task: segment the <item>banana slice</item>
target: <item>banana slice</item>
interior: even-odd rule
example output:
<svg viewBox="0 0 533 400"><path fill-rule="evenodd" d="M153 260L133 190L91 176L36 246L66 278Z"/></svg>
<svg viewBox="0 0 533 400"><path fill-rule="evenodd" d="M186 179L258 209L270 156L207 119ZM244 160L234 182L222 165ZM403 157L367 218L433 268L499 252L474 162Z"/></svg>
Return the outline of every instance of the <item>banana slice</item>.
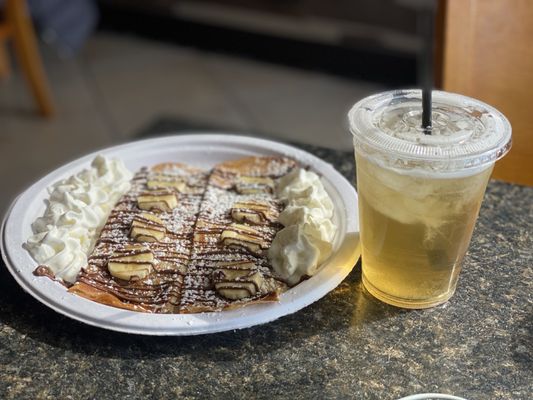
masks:
<svg viewBox="0 0 533 400"><path fill-rule="evenodd" d="M199 218L196 222L196 224L193 237L195 242L207 244L208 243L216 244L221 233L226 227L226 224L209 221Z"/></svg>
<svg viewBox="0 0 533 400"><path fill-rule="evenodd" d="M147 182L147 187L150 189L159 189L170 188L175 189L179 192L182 192L185 187L186 187L186 183L180 178L176 177L161 175L156 174L150 177Z"/></svg>
<svg viewBox="0 0 533 400"><path fill-rule="evenodd" d="M164 226L164 224L163 220L158 217L158 216L154 214L142 212L139 216L141 218L149 221L155 224L162 226Z"/></svg>
<svg viewBox="0 0 533 400"><path fill-rule="evenodd" d="M178 204L176 196L174 193L152 191L154 192L149 192L139 195L137 199L138 203L138 207L143 210L157 210L167 212L171 212Z"/></svg>
<svg viewBox="0 0 533 400"><path fill-rule="evenodd" d="M132 226L130 233L130 237L134 240L138 242L158 242L162 241L165 237L165 231L158 230L151 228L136 226Z"/></svg>
<svg viewBox="0 0 533 400"><path fill-rule="evenodd" d="M222 232L220 237L222 244L231 248L244 248L255 254L261 254L262 250L266 248L266 240L261 235L261 233L248 226L241 224L234 223L230 225Z"/></svg>
<svg viewBox="0 0 533 400"><path fill-rule="evenodd" d="M149 213L142 213L134 217L131 227L129 235L132 239L138 242L157 242L163 240L165 237L166 229L161 219L154 215Z"/></svg>
<svg viewBox="0 0 533 400"><path fill-rule="evenodd" d="M238 181L235 186L237 192L241 194L248 194L269 193L273 193L275 184L273 179L266 177L240 176Z"/></svg>
<svg viewBox="0 0 533 400"><path fill-rule="evenodd" d="M115 252L108 262L107 266L111 275L122 280L143 279L147 277L151 273L153 265L154 259L152 252L146 247L139 245L127 245L124 250L118 251Z"/></svg>
<svg viewBox="0 0 533 400"><path fill-rule="evenodd" d="M237 269L233 269L229 268L232 265L227 265L228 268L221 268L214 270L212 277L215 289L219 295L231 300L237 300L254 296L259 293L260 293L265 281L263 275L253 267L255 267L253 263L249 263L250 268L240 269L243 268L243 264L239 264Z"/></svg>
<svg viewBox="0 0 533 400"><path fill-rule="evenodd" d="M275 222L277 218L277 213L273 206L265 202L252 201L248 202L235 202L231 210L231 215L234 221L242 223L245 222L252 224L261 225L267 224L270 222Z"/></svg>

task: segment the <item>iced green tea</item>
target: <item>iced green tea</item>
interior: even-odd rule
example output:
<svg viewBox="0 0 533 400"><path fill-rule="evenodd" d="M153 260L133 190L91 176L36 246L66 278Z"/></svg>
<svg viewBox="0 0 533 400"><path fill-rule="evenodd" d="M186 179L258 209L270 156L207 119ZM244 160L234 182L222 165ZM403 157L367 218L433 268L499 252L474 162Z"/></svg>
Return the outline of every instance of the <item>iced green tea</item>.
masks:
<svg viewBox="0 0 533 400"><path fill-rule="evenodd" d="M362 281L367 290L377 298L387 303L406 308L427 308L446 302L454 293L463 259L468 248L485 190L496 159L504 155L510 146L510 127L504 117L495 110L475 100L443 92L435 92L434 131L430 138L419 127L418 97L416 91L382 93L377 107L373 104L356 105L350 114L355 148L362 256ZM360 120L354 119L354 110L361 110ZM491 155L491 151L503 146L504 150ZM469 104L463 104L464 99L470 100Z"/></svg>

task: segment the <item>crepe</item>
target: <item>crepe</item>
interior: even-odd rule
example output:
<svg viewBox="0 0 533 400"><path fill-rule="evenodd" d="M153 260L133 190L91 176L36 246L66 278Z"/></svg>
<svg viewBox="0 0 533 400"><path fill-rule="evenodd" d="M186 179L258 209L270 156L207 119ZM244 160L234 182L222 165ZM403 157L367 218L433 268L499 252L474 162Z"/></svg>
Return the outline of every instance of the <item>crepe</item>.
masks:
<svg viewBox="0 0 533 400"><path fill-rule="evenodd" d="M294 160L284 157L267 157L250 157L224 162L207 171L179 163L166 163L143 169L134 176L130 191L121 198L112 211L88 260L88 264L80 273L75 284L69 288L70 292L103 304L136 311L160 313L187 313L217 311L265 301L275 301L288 286L272 272L266 253L275 235L282 227L276 219L283 206L275 194L274 185L276 179L288 173L297 164Z"/></svg>

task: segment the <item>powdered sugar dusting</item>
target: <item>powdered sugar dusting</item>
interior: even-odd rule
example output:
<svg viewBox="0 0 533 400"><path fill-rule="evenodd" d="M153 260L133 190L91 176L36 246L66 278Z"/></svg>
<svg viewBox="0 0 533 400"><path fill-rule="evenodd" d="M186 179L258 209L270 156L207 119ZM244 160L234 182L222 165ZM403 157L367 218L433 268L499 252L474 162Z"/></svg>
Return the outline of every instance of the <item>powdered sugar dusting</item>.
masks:
<svg viewBox="0 0 533 400"><path fill-rule="evenodd" d="M212 272L223 263L250 262L268 281L269 291L284 288L284 284L274 277L265 252L252 253L245 248L232 248L221 243L221 233L234 223L230 212L235 203L257 201L267 204L277 213L283 208L273 192L266 191L252 194L242 194L235 188L240 178L239 172L217 167L210 171L201 171L183 166L167 164L149 170L144 168L133 177L131 190L120 199L110 216L89 259L89 264L81 273L78 280L95 288L112 294L123 302L143 311L166 313L183 313L219 310L236 303L245 303L267 294L259 292L256 296L240 301L232 301L222 297L214 291ZM112 277L107 269L107 262L117 250L122 250L134 241L129 236L133 220L146 211L138 208L137 197L142 193L151 193L154 180L158 182L185 182L185 187L169 186L159 190L176 194L178 206L170 212L152 210L164 224L165 237L157 242L142 242L154 255L153 272L144 279L125 281ZM271 157L268 161L268 167L252 167L245 172L250 176L272 178L282 176L296 164L293 160L282 157ZM281 226L274 221L263 225L253 226L253 232L262 241L265 251L269 246L274 236Z"/></svg>

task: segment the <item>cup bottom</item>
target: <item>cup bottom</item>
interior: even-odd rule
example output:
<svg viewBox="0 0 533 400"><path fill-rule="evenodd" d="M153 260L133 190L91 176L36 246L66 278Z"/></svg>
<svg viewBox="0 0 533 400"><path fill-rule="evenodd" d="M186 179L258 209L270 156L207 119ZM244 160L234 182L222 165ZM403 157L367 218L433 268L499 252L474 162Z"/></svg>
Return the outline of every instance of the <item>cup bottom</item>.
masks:
<svg viewBox="0 0 533 400"><path fill-rule="evenodd" d="M379 300L390 305L397 307L409 309L422 309L431 308L442 304L448 301L453 295L455 291L455 287L447 292L435 298L422 300L414 299L409 299L399 298L386 293L378 289L369 281L368 281L363 272L362 277L362 281L365 288L370 294Z"/></svg>

